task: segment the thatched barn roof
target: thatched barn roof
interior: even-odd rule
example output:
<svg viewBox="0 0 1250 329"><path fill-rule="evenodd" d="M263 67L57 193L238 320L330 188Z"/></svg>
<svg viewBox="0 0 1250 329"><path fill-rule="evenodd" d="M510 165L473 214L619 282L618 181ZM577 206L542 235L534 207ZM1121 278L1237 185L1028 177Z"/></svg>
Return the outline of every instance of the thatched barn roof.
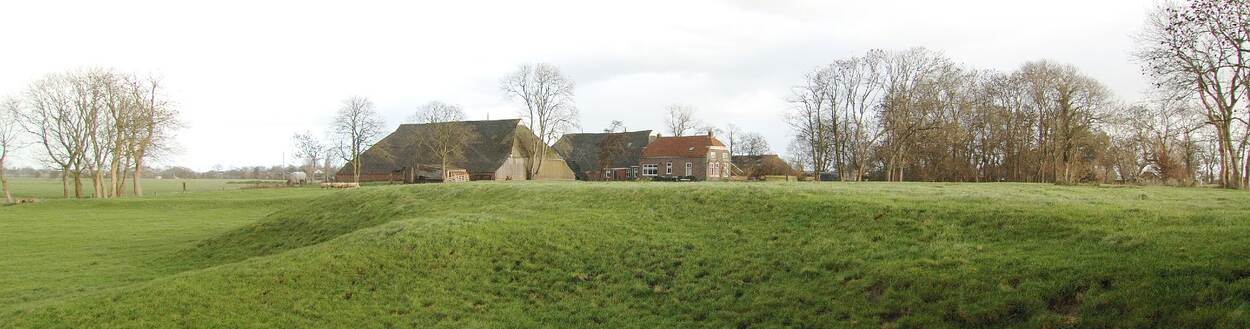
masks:
<svg viewBox="0 0 1250 329"><path fill-rule="evenodd" d="M498 170L511 155L515 146L523 150L537 137L527 128L519 124L520 119L467 121L447 123L415 124L403 124L395 131L376 143L361 155L362 164L361 175L383 175L416 166L440 165L441 160L434 154L425 150L416 139L426 134L437 125L452 124L463 124L471 134L464 149L464 157L451 163L449 167L465 169L471 173L492 173ZM351 166L349 162L339 173L339 177L351 177ZM548 159L560 157L553 151L548 153Z"/></svg>

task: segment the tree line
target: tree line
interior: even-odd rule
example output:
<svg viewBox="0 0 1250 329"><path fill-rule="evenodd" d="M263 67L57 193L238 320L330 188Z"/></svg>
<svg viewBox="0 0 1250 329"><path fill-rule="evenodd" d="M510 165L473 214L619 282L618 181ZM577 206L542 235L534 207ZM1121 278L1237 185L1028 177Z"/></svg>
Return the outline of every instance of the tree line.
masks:
<svg viewBox="0 0 1250 329"><path fill-rule="evenodd" d="M863 55L837 60L808 72L792 91L785 117L795 137L790 148L792 162L808 171L835 174L840 180L933 181L1012 181L1069 184L1085 182L1159 182L1182 185L1206 183L1232 188L1246 188L1247 98L1250 94L1250 75L1245 64L1249 8L1246 1L1194 0L1181 5L1166 5L1157 10L1140 38L1138 57L1157 84L1146 101L1129 104L1118 100L1104 85L1072 65L1043 60L1028 62L1007 73L959 65L939 52L921 48L898 51L872 50Z"/></svg>
<svg viewBox="0 0 1250 329"><path fill-rule="evenodd" d="M807 169L819 173L834 173L843 180L932 181L1041 181L1070 183L1087 180L1107 181L1109 166L1098 161L1105 158L1107 133L1099 126L1116 105L1105 86L1071 66L1047 61L1027 62L1014 72L998 72L961 66L939 53L921 47L902 51L871 50L862 56L840 59L809 72L787 100L792 106L785 116L795 135L791 156Z"/></svg>
<svg viewBox="0 0 1250 329"><path fill-rule="evenodd" d="M147 162L171 151L173 135L182 125L177 112L168 99L161 79L117 72L107 69L88 69L48 75L32 83L23 94L10 97L4 101L4 115L0 117L0 168L4 167L3 161L9 152L19 147L35 147L39 156L39 160L61 172L63 196L103 198L120 197L127 194L126 188L129 179L130 195L143 196L142 180ZM13 202L5 181L6 202ZM0 169L0 178L5 177Z"/></svg>

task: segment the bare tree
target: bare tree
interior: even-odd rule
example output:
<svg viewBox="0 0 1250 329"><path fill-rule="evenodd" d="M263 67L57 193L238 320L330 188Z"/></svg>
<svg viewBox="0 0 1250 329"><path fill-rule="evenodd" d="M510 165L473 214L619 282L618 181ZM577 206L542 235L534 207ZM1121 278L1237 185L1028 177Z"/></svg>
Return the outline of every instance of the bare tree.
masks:
<svg viewBox="0 0 1250 329"><path fill-rule="evenodd" d="M303 133L296 133L293 137L293 141L296 147L296 155L304 159L304 164L305 170L312 179L316 181L316 169L320 162L326 157L327 149L325 145L317 138L312 135L310 131Z"/></svg>
<svg viewBox="0 0 1250 329"><path fill-rule="evenodd" d="M1056 133L1059 164L1062 168L1062 172L1055 172L1056 183L1077 183L1077 178L1071 164L1076 161L1077 139L1090 133L1094 125L1111 105L1110 98L1110 92L1097 81L1077 73L1075 67L1065 66L1063 71L1059 75L1059 82L1055 91L1056 98Z"/></svg>
<svg viewBox="0 0 1250 329"><path fill-rule="evenodd" d="M465 114L462 108L457 105L447 104L440 101L433 101L420 107L413 115L409 117L408 121L414 123L432 123L465 121Z"/></svg>
<svg viewBox="0 0 1250 329"><path fill-rule="evenodd" d="M64 198L70 197L70 180L72 176L75 186L75 197L81 196L81 186L76 168L82 159L84 139L82 135L84 125L83 120L75 110L73 99L75 94L70 81L71 77L67 74L53 74L35 82L27 93L29 101L27 109L19 113L19 120L24 130L34 137L44 151L43 160L60 169Z"/></svg>
<svg viewBox="0 0 1250 329"><path fill-rule="evenodd" d="M834 62L832 66L831 88L833 113L831 118L840 118L834 126L835 132L834 148L836 153L836 166L841 180L863 180L872 156L870 152L880 137L877 120L876 108L880 105L883 92L883 65L886 53L880 50L871 50L863 56Z"/></svg>
<svg viewBox="0 0 1250 329"><path fill-rule="evenodd" d="M787 161L798 173L797 179L801 181L803 176L810 167L808 167L812 162L810 152L811 149L807 141L799 137L797 137L789 143L787 147L787 152L788 154ZM816 180L819 180L819 173L816 173Z"/></svg>
<svg viewBox="0 0 1250 329"><path fill-rule="evenodd" d="M766 154L770 152L769 146L766 139L760 134L752 132L742 134L741 141L740 151L742 155L753 156L757 156Z"/></svg>
<svg viewBox="0 0 1250 329"><path fill-rule="evenodd" d="M739 155L740 151L737 144L741 137L742 132L741 128L731 123L726 125L724 130L729 153L732 155Z"/></svg>
<svg viewBox="0 0 1250 329"><path fill-rule="evenodd" d="M607 128L603 129L605 133L609 133L626 132L626 128L623 122L619 120L612 120L609 124Z"/></svg>
<svg viewBox="0 0 1250 329"><path fill-rule="evenodd" d="M1246 177L1250 175L1244 163L1247 145L1250 140L1250 114L1240 102L1250 101L1250 55L1247 51L1250 40L1250 22L1250 1L1191 0L1183 4L1168 3L1160 7L1150 16L1146 28L1139 37L1139 47L1136 56L1162 87L1189 91L1196 93L1208 125L1214 130L1220 162L1219 179L1225 188L1244 188L1247 184Z"/></svg>
<svg viewBox="0 0 1250 329"><path fill-rule="evenodd" d="M5 163L11 153L19 147L18 140L18 126L15 117L21 109L21 103L20 99L14 98L7 98L0 109L0 187L2 187L6 204L12 204L14 201L7 180Z"/></svg>
<svg viewBox="0 0 1250 329"><path fill-rule="evenodd" d="M134 169L132 190L134 195L140 197L144 194L142 180L144 166L147 160L151 160L172 149L174 133L183 126L177 111L164 93L162 80L156 77L149 77L141 79L133 79L129 88L132 98L135 103L129 146Z"/></svg>
<svg viewBox="0 0 1250 329"><path fill-rule="evenodd" d="M893 54L884 61L885 78L884 83L886 89L880 113L880 117L887 146L884 150L886 155L886 179L892 181L901 181L905 179L904 170L923 131L934 129L938 111L943 105L944 87L950 86L946 83L956 78L957 70L951 62L940 54L921 48L915 48Z"/></svg>
<svg viewBox="0 0 1250 329"><path fill-rule="evenodd" d="M434 155L440 162L440 174L443 179L448 178L449 166L452 162L463 160L466 146L476 139L476 134L471 127L463 123L465 115L463 110L460 106L434 101L421 107L413 117L420 123L425 124L427 128L420 130L424 133L415 136L415 144L423 148L425 152ZM413 163L413 169L421 164ZM410 178L415 180L415 176Z"/></svg>
<svg viewBox="0 0 1250 329"><path fill-rule="evenodd" d="M378 112L374 108L374 104L367 98L359 96L353 96L343 101L334 119L332 127L337 139L337 147L341 156L352 166L353 182L359 183L362 162L361 155L382 133L383 120Z"/></svg>
<svg viewBox="0 0 1250 329"><path fill-rule="evenodd" d="M700 124L695 117L695 113L696 109L692 106L683 104L675 104L666 107L667 115L665 118L665 124L669 132L674 136L683 136L688 132L694 130Z"/></svg>
<svg viewBox="0 0 1250 329"><path fill-rule="evenodd" d="M106 99L107 109L107 120L111 125L104 130L104 140L108 142L111 154L109 154L108 173L110 183L107 189L107 194L111 197L120 197L124 195L124 188L132 160L133 142L134 131L136 127L136 114L141 113L137 109L139 100L135 99L128 89L135 78L131 76L119 75L114 75L107 80L106 88L108 92Z"/></svg>
<svg viewBox="0 0 1250 329"><path fill-rule="evenodd" d="M834 155L834 132L835 120L832 116L832 97L830 85L833 74L832 69L824 65L805 75L802 83L792 89L792 94L787 100L791 105L791 111L786 114L786 119L794 131L797 143L803 145L804 149L802 158L811 161L807 167L815 172L817 176L828 171Z"/></svg>
<svg viewBox="0 0 1250 329"><path fill-rule="evenodd" d="M501 90L510 98L524 105L520 115L527 126L539 137L524 148L529 154L529 159L526 163L527 179L531 179L539 173L549 151L551 144L565 132L577 126L578 112L573 100L575 85L574 81L565 76L558 68L550 64L523 64L513 73L501 80Z"/></svg>

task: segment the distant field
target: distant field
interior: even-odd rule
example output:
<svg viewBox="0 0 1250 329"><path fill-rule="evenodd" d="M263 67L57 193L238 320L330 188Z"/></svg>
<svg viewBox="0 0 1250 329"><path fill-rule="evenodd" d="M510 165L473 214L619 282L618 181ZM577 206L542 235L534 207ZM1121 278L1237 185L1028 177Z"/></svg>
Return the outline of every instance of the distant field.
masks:
<svg viewBox="0 0 1250 329"><path fill-rule="evenodd" d="M1246 328L1250 319L1250 192L1209 189L1059 186L1036 184L846 183L576 183L477 182L473 183L367 187L355 190L278 189L169 194L147 199L63 200L0 208L0 327L353 327L594 327L615 328L697 327L720 328L793 327L1215 327Z"/></svg>
<svg viewBox="0 0 1250 329"><path fill-rule="evenodd" d="M183 192L183 183L186 183L186 191L197 192L231 190L247 186L247 184L234 184L238 183L246 183L254 180L206 179L146 179L142 181L145 195L160 195ZM51 179L22 177L20 178L9 178L10 187L15 197L33 197L43 199L62 198L62 183L60 179ZM90 196L92 187L90 178L83 181L84 194ZM126 188L128 194L131 190L131 183ZM71 184L70 189L71 196L74 190Z"/></svg>

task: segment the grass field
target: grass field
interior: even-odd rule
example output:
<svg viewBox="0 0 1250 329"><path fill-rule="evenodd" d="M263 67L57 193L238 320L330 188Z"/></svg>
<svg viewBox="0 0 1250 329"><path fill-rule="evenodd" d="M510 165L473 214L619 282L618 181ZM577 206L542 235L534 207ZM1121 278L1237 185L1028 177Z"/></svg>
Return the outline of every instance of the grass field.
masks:
<svg viewBox="0 0 1250 329"><path fill-rule="evenodd" d="M368 187L356 190L274 189L168 194L141 200L55 200L0 209L0 327L356 327L638 327L808 327L1248 327L1250 317L1250 192L1207 189L1057 186L1035 184L843 183L528 183L517 182Z"/></svg>
<svg viewBox="0 0 1250 329"><path fill-rule="evenodd" d="M183 183L188 192L218 191L239 189L247 186L249 181L241 180L217 179L146 179L142 181L144 189L145 196L158 196L183 192ZM36 178L23 177L19 178L9 178L10 188L15 198L27 198L50 199L63 197L63 191L60 179ZM84 195L90 196L92 187L91 179L83 179ZM131 192L131 184L127 183L126 188L127 193ZM73 194L73 185L69 194Z"/></svg>

